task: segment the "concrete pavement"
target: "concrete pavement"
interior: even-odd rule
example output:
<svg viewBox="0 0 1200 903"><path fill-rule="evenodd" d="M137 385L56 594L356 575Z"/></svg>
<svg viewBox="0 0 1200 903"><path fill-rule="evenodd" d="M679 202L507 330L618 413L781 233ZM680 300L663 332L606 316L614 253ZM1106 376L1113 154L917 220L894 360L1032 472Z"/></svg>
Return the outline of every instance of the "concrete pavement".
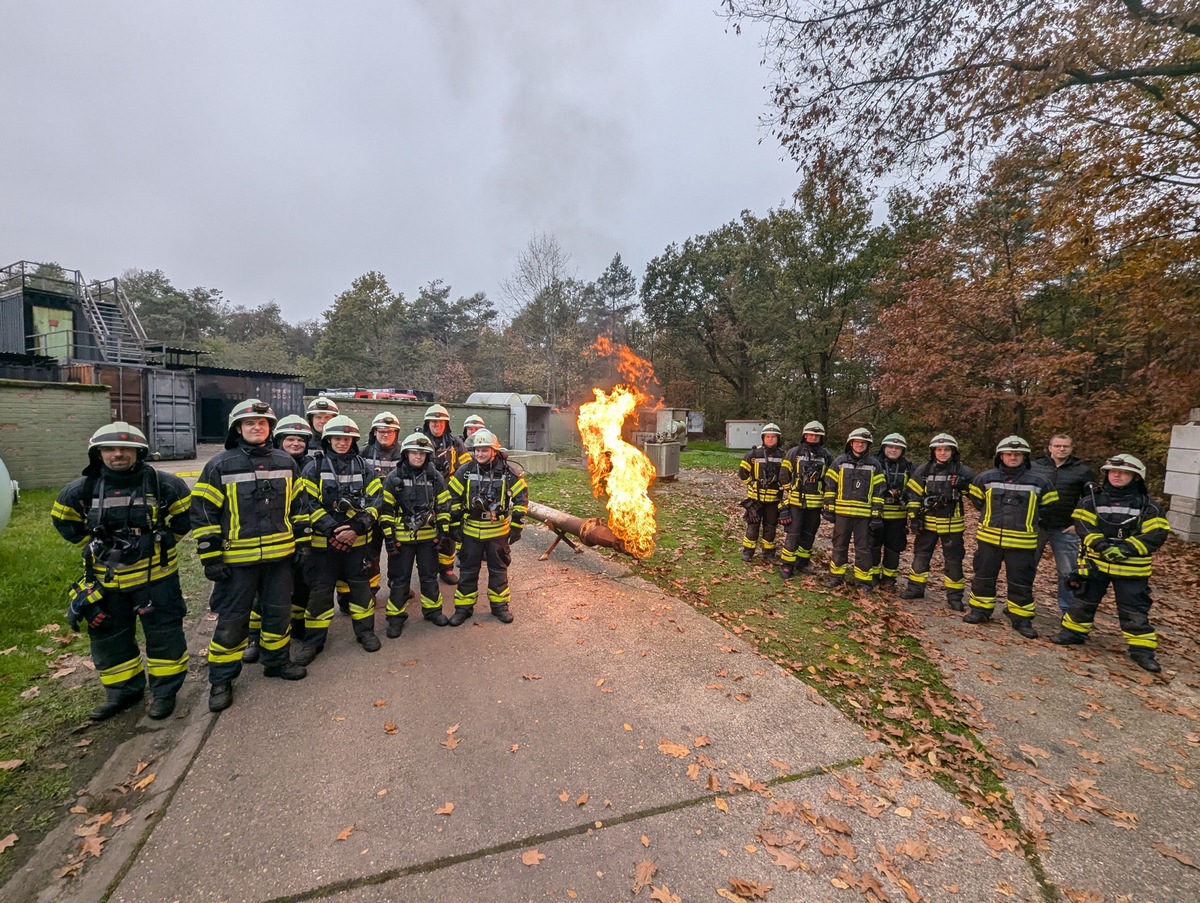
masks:
<svg viewBox="0 0 1200 903"><path fill-rule="evenodd" d="M550 534L535 528L513 552L514 625L500 625L480 605L475 620L457 629L433 627L414 616L403 637L370 656L354 645L348 618L337 616L328 647L302 683L271 682L249 667L236 685L235 705L218 717L208 714L202 656L210 621L191 642L195 664L177 716L161 726L144 719L80 800L78 808L1 895L6 900L220 901L330 900L547 900L720 899L717 890L766 891L768 901L867 898L942 900L1043 900L1036 877L1019 853L998 853L988 845L987 827L938 786L906 774L853 724L802 684L693 609L632 576L621 562L559 550L546 564L535 561ZM105 838L100 857L79 853L79 832L108 813L116 814L95 832ZM54 877L73 862L83 863L76 876ZM648 884L634 897L639 867Z"/></svg>

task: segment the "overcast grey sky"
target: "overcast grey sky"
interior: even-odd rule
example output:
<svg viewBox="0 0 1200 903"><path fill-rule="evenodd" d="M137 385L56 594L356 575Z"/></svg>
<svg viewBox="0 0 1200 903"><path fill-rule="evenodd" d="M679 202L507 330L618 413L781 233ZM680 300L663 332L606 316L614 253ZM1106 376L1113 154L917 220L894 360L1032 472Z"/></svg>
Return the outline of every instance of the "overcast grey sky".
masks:
<svg viewBox="0 0 1200 903"><path fill-rule="evenodd" d="M747 208L760 213L789 199L798 181L794 166L757 124L769 101L755 35L728 32L713 0L517 0L493 3L440 0L328 3L296 0L221 2L5 0L0 82L5 125L0 143L0 266L21 259L54 260L95 280L128 268L162 269L176 286L220 288L231 302L252 306L276 299L290 321L316 316L357 276L374 268L411 298L426 281L441 277L460 296L483 290L499 305L498 287L534 232L555 235L581 278L594 279L618 251L640 280L646 262L671 243L713 229Z"/></svg>

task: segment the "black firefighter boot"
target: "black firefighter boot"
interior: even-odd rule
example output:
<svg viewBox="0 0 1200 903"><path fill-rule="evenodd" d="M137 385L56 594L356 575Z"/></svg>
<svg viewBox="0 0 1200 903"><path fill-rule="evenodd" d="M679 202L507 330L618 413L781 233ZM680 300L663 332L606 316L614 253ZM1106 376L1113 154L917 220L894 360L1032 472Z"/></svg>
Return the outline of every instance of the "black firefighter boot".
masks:
<svg viewBox="0 0 1200 903"><path fill-rule="evenodd" d="M1010 614L1009 617L1012 629L1025 638L1030 639L1037 639L1039 636L1033 625L1033 619L1028 617L1023 617L1015 616Z"/></svg>
<svg viewBox="0 0 1200 903"><path fill-rule="evenodd" d="M473 617L473 605L465 605L461 606L456 606L455 612L448 620L449 626L457 627Z"/></svg>
<svg viewBox="0 0 1200 903"><path fill-rule="evenodd" d="M1056 636L1051 638L1051 642L1057 645L1069 646L1070 645L1084 645L1086 642L1086 635L1063 627Z"/></svg>
<svg viewBox="0 0 1200 903"><path fill-rule="evenodd" d="M452 565L447 565L439 571L439 579L444 583L450 585L456 585L459 581L459 577L455 573Z"/></svg>
<svg viewBox="0 0 1200 903"><path fill-rule="evenodd" d="M777 560L777 555L776 550L772 548L773 549L764 549L762 553L762 558L765 564L771 565L775 564Z"/></svg>
<svg viewBox="0 0 1200 903"><path fill-rule="evenodd" d="M743 547L741 551L741 558L743 562L750 562L754 559L755 549Z"/></svg>
<svg viewBox="0 0 1200 903"><path fill-rule="evenodd" d="M147 711L150 718L154 720L162 720L174 713L176 706L176 697L174 693L168 696L156 696L152 698Z"/></svg>
<svg viewBox="0 0 1200 903"><path fill-rule="evenodd" d="M356 640L368 654L381 650L382 643L374 632L373 625L364 620L356 621L354 626L355 630Z"/></svg>
<svg viewBox="0 0 1200 903"><path fill-rule="evenodd" d="M395 616L391 615L387 616L387 621L386 636L389 638L399 638L402 634L408 616L406 615Z"/></svg>
<svg viewBox="0 0 1200 903"><path fill-rule="evenodd" d="M138 704L144 697L144 689L131 692L119 688L105 688L106 694L106 700L92 710L89 716L90 720L96 722L106 720Z"/></svg>
<svg viewBox="0 0 1200 903"><path fill-rule="evenodd" d="M787 580L792 578L794 573L794 565L787 563L780 564L779 575L782 579Z"/></svg>
<svg viewBox="0 0 1200 903"><path fill-rule="evenodd" d="M925 595L925 585L914 581L911 578L907 580L905 589L900 595L901 600L910 600L923 599ZM956 610L962 610L961 608Z"/></svg>
<svg viewBox="0 0 1200 903"><path fill-rule="evenodd" d="M450 619L445 616L441 608L425 609L423 612L424 619L432 623L436 626L441 627L446 626L450 624Z"/></svg>
<svg viewBox="0 0 1200 903"><path fill-rule="evenodd" d="M514 618L509 609L509 603L491 604L491 614L504 624L512 623Z"/></svg>
<svg viewBox="0 0 1200 903"><path fill-rule="evenodd" d="M896 594L897 590L897 578L894 576L881 576L879 581L878 588L880 592L891 594Z"/></svg>
<svg viewBox="0 0 1200 903"><path fill-rule="evenodd" d="M228 708L232 705L233 700L232 681L221 682L210 685L209 711L215 713L220 712Z"/></svg>
<svg viewBox="0 0 1200 903"><path fill-rule="evenodd" d="M1130 647L1128 652L1129 656L1133 662L1146 671L1153 673L1160 673L1162 669L1156 659L1154 650L1143 647Z"/></svg>
<svg viewBox="0 0 1200 903"><path fill-rule="evenodd" d="M307 675L306 667L289 659L289 648L285 646L279 659L268 664L264 662L263 676L269 678L279 678L290 681L303 680Z"/></svg>
<svg viewBox="0 0 1200 903"><path fill-rule="evenodd" d="M964 623L971 624L982 624L991 620L991 611L975 606L970 606L967 612L962 619Z"/></svg>
<svg viewBox="0 0 1200 903"><path fill-rule="evenodd" d="M242 655L242 662L246 664L255 664L260 660L261 654L261 649L259 641L259 637L256 635L249 638L245 649Z"/></svg>
<svg viewBox="0 0 1200 903"><path fill-rule="evenodd" d="M950 590L946 592L946 602L949 608L957 612L961 612L965 610L965 605L963 599L963 592L960 590Z"/></svg>

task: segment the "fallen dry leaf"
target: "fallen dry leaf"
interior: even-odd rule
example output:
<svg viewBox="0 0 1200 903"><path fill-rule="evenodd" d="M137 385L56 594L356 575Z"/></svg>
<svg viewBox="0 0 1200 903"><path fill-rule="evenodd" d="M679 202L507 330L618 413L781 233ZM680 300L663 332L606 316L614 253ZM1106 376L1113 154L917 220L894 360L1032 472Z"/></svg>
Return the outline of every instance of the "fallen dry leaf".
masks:
<svg viewBox="0 0 1200 903"><path fill-rule="evenodd" d="M120 827L129 822L132 818L132 814L124 810L121 810L121 815L112 821L111 826L114 828Z"/></svg>
<svg viewBox="0 0 1200 903"><path fill-rule="evenodd" d="M650 840L647 836L643 834L640 839L641 842L644 847L648 848L650 844Z"/></svg>
<svg viewBox="0 0 1200 903"><path fill-rule="evenodd" d="M665 884L655 888L652 885L650 899L659 903L683 903L682 898L670 892L669 888Z"/></svg>
<svg viewBox="0 0 1200 903"><path fill-rule="evenodd" d="M454 750L460 745L461 741L458 737L452 735L447 737L447 739L440 744L445 748L449 750Z"/></svg>
<svg viewBox="0 0 1200 903"><path fill-rule="evenodd" d="M665 754L680 759L684 758L690 755L691 751L685 746L675 743L668 739L662 739L658 745L658 749Z"/></svg>
<svg viewBox="0 0 1200 903"><path fill-rule="evenodd" d="M805 864L799 857L787 849L768 846L767 850L774 860L774 864L783 867L789 872L799 870L803 870L807 871Z"/></svg>
<svg viewBox="0 0 1200 903"><path fill-rule="evenodd" d="M726 814L730 811L727 801L721 797L716 797L714 800L715 807Z"/></svg>
<svg viewBox="0 0 1200 903"><path fill-rule="evenodd" d="M40 694L40 690L37 686L33 686L19 694L20 698L27 699L37 698Z"/></svg>
<svg viewBox="0 0 1200 903"><path fill-rule="evenodd" d="M523 679L529 681L538 680L542 679L540 674L532 673L522 674Z"/></svg>
<svg viewBox="0 0 1200 903"><path fill-rule="evenodd" d="M450 815L454 810L454 804L448 801L442 807L435 810L436 814L445 815Z"/></svg>
<svg viewBox="0 0 1200 903"><path fill-rule="evenodd" d="M378 699L373 703L374 707L385 707L388 703L382 699Z"/></svg>
<svg viewBox="0 0 1200 903"><path fill-rule="evenodd" d="M568 802L570 798L570 794L565 790L560 793L559 798L561 802Z"/></svg>
<svg viewBox="0 0 1200 903"><path fill-rule="evenodd" d="M582 795L578 797L575 801L575 806L581 807L587 803L589 798L589 791L584 791Z"/></svg>
<svg viewBox="0 0 1200 903"><path fill-rule="evenodd" d="M1200 869L1195 860L1186 854L1162 842L1154 842L1151 845L1154 850L1166 857L1171 858L1190 868L1196 869Z"/></svg>
<svg viewBox="0 0 1200 903"><path fill-rule="evenodd" d="M531 866L537 866L546 856L535 849L525 852L521 858L524 865Z"/></svg>
<svg viewBox="0 0 1200 903"><path fill-rule="evenodd" d="M143 790L156 780L156 773L151 773L133 785L135 790Z"/></svg>
<svg viewBox="0 0 1200 903"><path fill-rule="evenodd" d="M145 769L149 767L149 763L144 761L139 761L134 769L133 776L136 777L142 773Z"/></svg>
<svg viewBox="0 0 1200 903"><path fill-rule="evenodd" d="M18 834L11 833L0 840L0 853L15 845L19 838Z"/></svg>
<svg viewBox="0 0 1200 903"><path fill-rule="evenodd" d="M70 808L69 811L72 814L86 814L88 810L85 806L77 805Z"/></svg>
<svg viewBox="0 0 1200 903"><path fill-rule="evenodd" d="M99 858L102 853L102 847L108 838L98 835L85 837L80 846L80 851L84 854L89 854L95 858Z"/></svg>
<svg viewBox="0 0 1200 903"><path fill-rule="evenodd" d="M59 878L74 877L83 869L83 859L73 861L54 874Z"/></svg>
<svg viewBox="0 0 1200 903"><path fill-rule="evenodd" d="M639 894L641 890L650 885L658 869L656 863L650 860L642 860L635 865L635 870L632 888L632 893L635 895Z"/></svg>
<svg viewBox="0 0 1200 903"><path fill-rule="evenodd" d="M709 746L711 742L709 737L706 735L700 735L694 739L693 744L697 748Z"/></svg>
<svg viewBox="0 0 1200 903"><path fill-rule="evenodd" d="M387 721L384 725L385 734L394 735L398 733L398 727L394 722Z"/></svg>
<svg viewBox="0 0 1200 903"><path fill-rule="evenodd" d="M336 839L339 841L346 841L353 833L355 828L355 824L350 824L340 832L339 832Z"/></svg>
<svg viewBox="0 0 1200 903"><path fill-rule="evenodd" d="M758 899L765 899L768 892L772 889L773 885L743 880L735 877L730 877L728 881L731 890L740 897L753 900Z"/></svg>
<svg viewBox="0 0 1200 903"><path fill-rule="evenodd" d="M0 761L0 770L9 770L14 769L24 764L24 760L15 759L13 760Z"/></svg>

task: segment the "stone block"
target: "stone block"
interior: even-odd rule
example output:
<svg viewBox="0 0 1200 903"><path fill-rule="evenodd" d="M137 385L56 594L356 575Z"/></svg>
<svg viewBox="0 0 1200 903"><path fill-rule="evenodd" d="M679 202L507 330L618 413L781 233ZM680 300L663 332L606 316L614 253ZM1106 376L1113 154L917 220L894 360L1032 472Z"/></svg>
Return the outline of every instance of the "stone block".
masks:
<svg viewBox="0 0 1200 903"><path fill-rule="evenodd" d="M1200 515L1200 499L1192 499L1180 495L1172 498L1170 504L1170 511L1185 515Z"/></svg>
<svg viewBox="0 0 1200 903"><path fill-rule="evenodd" d="M1200 424L1189 424L1187 425L1177 425L1172 428L1170 447L1172 451L1176 449L1187 449L1200 450Z"/></svg>
<svg viewBox="0 0 1200 903"><path fill-rule="evenodd" d="M1200 516L1194 515L1186 515L1172 511L1167 514L1167 520L1171 524L1172 530L1182 538L1192 541L1200 540Z"/></svg>
<svg viewBox="0 0 1200 903"><path fill-rule="evenodd" d="M520 465L527 474L554 474L556 470L557 456L551 453L524 451L510 451L508 455L509 460Z"/></svg>
<svg viewBox="0 0 1200 903"><path fill-rule="evenodd" d="M1170 496L1182 496L1193 499L1200 498L1200 474L1190 474L1167 471L1164 483L1164 493Z"/></svg>
<svg viewBox="0 0 1200 903"><path fill-rule="evenodd" d="M1200 407L1189 410L1189 421L1194 424L1196 423L1200 423Z"/></svg>
<svg viewBox="0 0 1200 903"><path fill-rule="evenodd" d="M1172 447L1168 454L1166 466L1167 471L1188 474L1195 474L1200 473L1200 449L1191 449L1179 447Z"/></svg>

